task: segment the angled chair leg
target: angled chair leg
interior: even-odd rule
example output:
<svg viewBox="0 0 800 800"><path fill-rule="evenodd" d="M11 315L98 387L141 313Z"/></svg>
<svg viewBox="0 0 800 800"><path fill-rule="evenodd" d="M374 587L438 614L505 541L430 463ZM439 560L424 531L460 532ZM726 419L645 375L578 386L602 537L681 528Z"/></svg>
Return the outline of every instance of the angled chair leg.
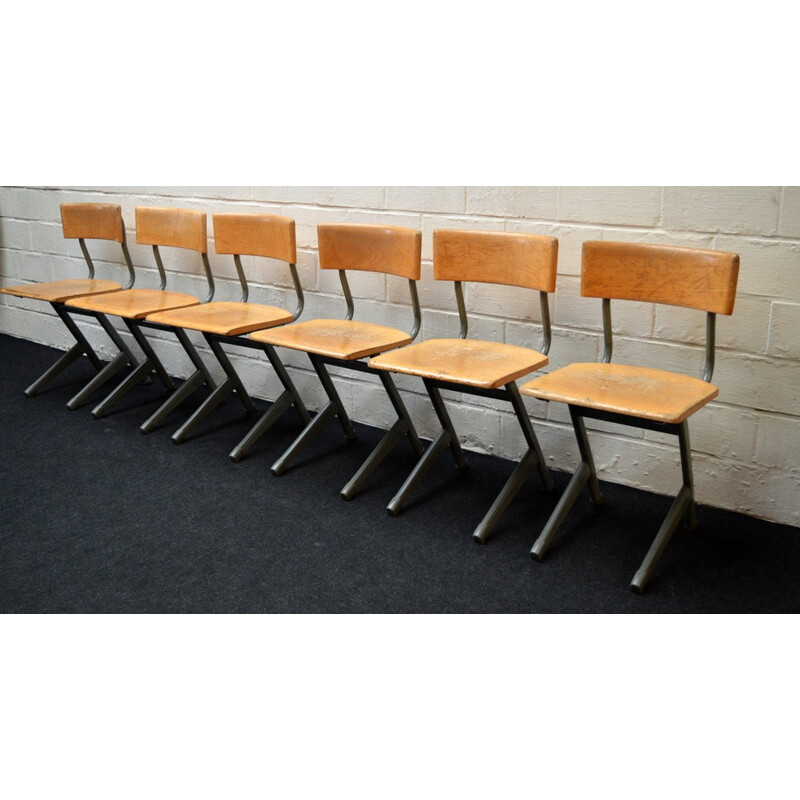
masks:
<svg viewBox="0 0 800 800"><path fill-rule="evenodd" d="M87 402L91 395L107 382L126 365L136 366L137 360L108 318L103 314L97 313L95 317L119 351L118 355L110 362L74 396L68 401L67 406L70 410L75 410Z"/></svg>
<svg viewBox="0 0 800 800"><path fill-rule="evenodd" d="M304 426L311 422L311 418L300 395L290 377L288 372L271 345L262 346L269 360L284 388L283 392L272 404L238 445L230 453L231 461L239 462L250 449L272 426L289 407L294 406Z"/></svg>
<svg viewBox="0 0 800 800"><path fill-rule="evenodd" d="M295 441L273 465L271 470L274 475L280 476L295 457L305 449L308 445L321 431L334 416L338 418L347 439L355 439L357 435L347 415L340 397L332 381L323 361L313 354L309 353L309 357L318 375L329 400L328 404L315 416L301 433Z"/></svg>
<svg viewBox="0 0 800 800"><path fill-rule="evenodd" d="M532 549L530 555L541 562L555 534L570 511L585 485L589 486L591 502L595 505L601 505L603 500L583 419L575 407L569 406L573 426L582 460Z"/></svg>
<svg viewBox="0 0 800 800"><path fill-rule="evenodd" d="M451 420L438 388L426 379L422 379L432 402L436 414L442 428L440 432L427 448L402 486L387 506L388 513L392 516L397 516L421 480L430 470L445 448L449 446L453 455L458 469L462 470L466 468L467 463Z"/></svg>
<svg viewBox="0 0 800 800"><path fill-rule="evenodd" d="M178 387L167 399L140 427L141 433L148 433L155 429L165 418L197 389L205 384L212 392L216 387L216 383L208 369L189 338L185 330L178 328L172 329L195 368L195 372Z"/></svg>
<svg viewBox="0 0 800 800"><path fill-rule="evenodd" d="M24 390L27 397L32 397L40 391L45 385L62 372L71 364L82 356L86 351L82 344L76 343L68 350L38 378L31 385Z"/></svg>
<svg viewBox="0 0 800 800"><path fill-rule="evenodd" d="M125 318L124 322L149 361L167 391L173 391L175 386L172 380L144 334L138 324Z"/></svg>
<svg viewBox="0 0 800 800"><path fill-rule="evenodd" d="M50 303L52 307L75 339L77 343L68 350L50 367L25 390L26 397L32 397L36 394L48 383L84 354L88 357L90 361L97 371L103 370L103 364L84 335L70 315L66 312L60 304Z"/></svg>
<svg viewBox="0 0 800 800"><path fill-rule="evenodd" d="M656 565L672 536L683 519L688 529L695 529L697 522L690 448L688 432L688 425L685 421L680 424L678 432L683 478L683 484L671 506L643 562L635 574L631 583L631 590L641 594L649 580Z"/></svg>
<svg viewBox="0 0 800 800"><path fill-rule="evenodd" d="M226 378L221 384L215 387L211 393L172 436L172 440L177 444L182 443L192 430L213 411L216 407L220 405L234 389L234 384L230 379Z"/></svg>
<svg viewBox="0 0 800 800"><path fill-rule="evenodd" d="M341 496L346 500L352 499L360 489L363 484L402 438L407 438L416 455L421 458L424 450L409 414L389 373L381 370L378 374L397 414L398 419L386 433L355 474L341 491Z"/></svg>
<svg viewBox="0 0 800 800"><path fill-rule="evenodd" d="M232 382L233 388L244 407L247 413L254 413L256 409L254 404L251 398L225 352L219 342L207 334L204 334L205 339L224 371L229 380Z"/></svg>
<svg viewBox="0 0 800 800"><path fill-rule="evenodd" d="M473 538L480 543L485 543L497 522L534 470L538 471L540 480L545 490L549 491L553 485L549 470L544 462L543 454L515 382L510 382L505 387L528 445L527 451L510 476L482 521L474 531Z"/></svg>

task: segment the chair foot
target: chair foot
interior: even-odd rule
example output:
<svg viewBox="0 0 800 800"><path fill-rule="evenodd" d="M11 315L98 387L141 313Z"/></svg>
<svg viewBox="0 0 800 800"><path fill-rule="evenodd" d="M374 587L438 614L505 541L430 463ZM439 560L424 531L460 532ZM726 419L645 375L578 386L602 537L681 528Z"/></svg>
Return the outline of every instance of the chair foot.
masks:
<svg viewBox="0 0 800 800"><path fill-rule="evenodd" d="M36 394L50 381L63 371L83 354L86 350L79 344L75 344L68 350L32 384L23 391L27 397L32 397Z"/></svg>

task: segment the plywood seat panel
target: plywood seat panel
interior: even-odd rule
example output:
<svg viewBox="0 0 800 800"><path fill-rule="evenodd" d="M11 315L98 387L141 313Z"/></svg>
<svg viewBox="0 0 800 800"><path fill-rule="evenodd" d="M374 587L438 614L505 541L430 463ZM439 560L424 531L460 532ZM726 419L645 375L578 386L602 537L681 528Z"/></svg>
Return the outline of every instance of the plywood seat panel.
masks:
<svg viewBox="0 0 800 800"><path fill-rule="evenodd" d="M279 346L344 360L354 360L379 353L408 344L412 341L411 336L403 331L390 327L371 323L348 320L316 319L250 334L253 340Z"/></svg>
<svg viewBox="0 0 800 800"><path fill-rule="evenodd" d="M212 302L210 303L181 308L149 315L146 321L227 336L234 336L284 324L292 321L294 314L282 308L251 303L231 302Z"/></svg>
<svg viewBox="0 0 800 800"><path fill-rule="evenodd" d="M89 279L67 279L63 280L53 281L3 288L0 292L15 296L51 302L62 302L76 297L101 294L121 291L122 287L119 283L112 281Z"/></svg>
<svg viewBox="0 0 800 800"><path fill-rule="evenodd" d="M521 393L537 398L667 423L680 423L719 394L717 387L693 377L645 367L600 363L574 363L547 375L534 379L521 387Z"/></svg>
<svg viewBox="0 0 800 800"><path fill-rule="evenodd" d="M481 388L497 388L548 364L548 358L536 350L490 341L463 339L431 339L386 354L370 360L370 366L379 369Z"/></svg>
<svg viewBox="0 0 800 800"><path fill-rule="evenodd" d="M191 295L176 292L156 290L131 289L97 297L78 298L67 302L67 306L74 306L115 316L132 319L142 319L157 312L188 306L198 305L200 301Z"/></svg>

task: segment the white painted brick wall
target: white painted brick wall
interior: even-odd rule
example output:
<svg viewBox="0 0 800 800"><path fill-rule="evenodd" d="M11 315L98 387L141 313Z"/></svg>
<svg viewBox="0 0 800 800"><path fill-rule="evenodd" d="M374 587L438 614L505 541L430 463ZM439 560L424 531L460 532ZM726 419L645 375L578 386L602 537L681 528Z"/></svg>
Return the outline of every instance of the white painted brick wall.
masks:
<svg viewBox="0 0 800 800"><path fill-rule="evenodd" d="M438 228L522 231L559 238L559 283L550 305L554 329L548 372L573 361L595 361L602 351L600 301L580 297L580 252L584 240L621 240L714 248L740 253L741 271L734 315L718 319L716 383L721 396L695 416L690 424L698 498L704 503L800 527L800 188L787 187L306 187L0 187L0 285L85 275L79 245L60 236L60 202L117 202L122 206L139 287L156 287L158 280L151 248L136 244L134 208L138 205L156 205L206 210L280 213L297 221L298 267L306 295L306 316L342 317L345 307L336 273L318 270L317 224L343 221L410 226L423 232L422 304L424 337L456 337L459 329L453 286L432 280L432 234ZM704 314L683 309L639 303L613 302L615 360L699 374L703 358ZM589 427L601 478L661 493L674 493L681 480L674 438L594 422ZM464 287L472 336L538 348L541 341L538 300L534 292L472 283ZM444 392L465 447L513 459L521 456L526 447L513 413L503 404L457 392ZM350 274L358 318L409 329L412 317L405 280L354 272ZM0 295L0 331L64 349L70 344L67 332L46 305ZM565 407L524 399L550 466L573 470L579 458ZM334 370L346 406L356 420L386 428L393 419L390 405L375 377ZM280 262L248 257L243 263L251 283L251 300L293 308L295 301L289 273ZM247 349L232 355L246 385L257 396L273 400L281 388L263 356ZM205 295L201 263L195 253L164 250L170 289ZM422 436L430 438L438 432L436 419L420 380L399 375L396 381ZM282 355L310 409L320 409L326 399L305 354L282 351ZM238 299L239 289L231 257L214 253L213 226L209 218L209 258L218 284L218 299ZM99 277L126 280L126 271L116 244L89 243ZM170 370L183 378L191 371L187 357L170 334L153 333L154 346ZM81 319L79 324L104 358L115 353L96 322Z"/></svg>

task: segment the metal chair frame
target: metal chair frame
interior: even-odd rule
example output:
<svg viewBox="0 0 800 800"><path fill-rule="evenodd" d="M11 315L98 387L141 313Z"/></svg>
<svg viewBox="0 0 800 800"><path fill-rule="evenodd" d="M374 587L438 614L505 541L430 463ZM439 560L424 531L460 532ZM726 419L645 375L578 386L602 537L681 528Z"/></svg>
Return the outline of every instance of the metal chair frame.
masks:
<svg viewBox="0 0 800 800"><path fill-rule="evenodd" d="M663 552L682 520L687 530L695 530L697 518L688 423L688 419L678 423L663 423L629 415L567 404L580 453L581 461L545 526L532 548L530 556L539 561L543 559L555 535L574 505L584 486L588 486L591 504L601 506L603 500L584 420L588 418L676 436L678 438L683 482L651 546L631 582L630 589L638 593L643 592ZM705 358L702 376L703 381L710 382L714 369L716 313L706 312ZM613 343L610 298L602 298L602 309L604 348L601 363L611 363Z"/></svg>
<svg viewBox="0 0 800 800"><path fill-rule="evenodd" d="M453 424L440 393L442 389L505 401L511 404L529 448L506 482L488 511L473 533L474 541L485 544L498 521L535 469L544 488L548 492L554 485L515 380L495 389L486 389L447 381L421 378L441 426L441 430L427 448L401 487L386 508L391 517L399 514L416 488L446 448L450 447L457 469L464 470L468 465ZM547 292L539 291L543 336L540 353L548 355L552 337ZM467 339L468 322L461 281L454 281L454 286L460 322L459 339Z"/></svg>
<svg viewBox="0 0 800 800"><path fill-rule="evenodd" d="M326 366L334 366L378 376L397 415L397 420L387 432L340 492L343 499L350 500L354 498L365 482L401 439L407 438L416 456L420 458L424 450L414 425L391 376L387 373L370 368L364 360L346 360L311 353L307 353L328 398L327 404L311 419L298 437L272 466L270 471L277 476L282 475L291 463L319 434L334 417L338 419L346 438L350 440L358 438ZM408 279L408 283L414 319L410 340L415 341L421 326L421 311L415 279ZM354 315L354 303L345 270L340 268L338 272L347 307L345 319L350 321ZM251 436L251 432L242 444Z"/></svg>
<svg viewBox="0 0 800 800"><path fill-rule="evenodd" d="M163 364L156 354L144 333L144 329L149 328L173 332L197 368L202 371L208 372L195 348L183 330L168 326L149 323L145 320L122 318L124 323L144 354L144 358L135 362L134 368L121 383L116 386L109 395L94 408L91 413L96 419L101 417L134 387L148 379L150 373L154 371L168 392L174 392L176 387ZM206 252L200 252L209 293L201 303L207 303L212 300L215 292L215 284ZM160 279L159 291L166 291L167 279L158 245L152 245L154 256ZM91 387L87 386L83 391L87 391Z"/></svg>
<svg viewBox="0 0 800 800"><path fill-rule="evenodd" d="M51 306L75 340L75 344L70 348L50 367L25 390L26 396L33 397L77 359L85 355L98 373L87 386L97 387L114 375L127 365L132 365L137 361L129 348L107 317L101 313L66 306L65 302L50 301ZM71 315L87 316L96 319L118 350L118 355L107 364L103 363ZM121 247L128 273L128 280L122 290L131 289L135 282L135 272L127 245L125 230L123 222ZM88 279L93 280L95 276L95 268L84 238L78 238L79 243L88 271ZM77 409L89 395L82 390L68 401L67 406L70 410Z"/></svg>
<svg viewBox="0 0 800 800"><path fill-rule="evenodd" d="M271 345L255 342L244 335L228 336L215 333L202 332L203 337L225 374L224 380L218 385L190 341L184 329L145 321L144 326L174 331L195 366L195 371L139 428L144 433L152 432L176 408L198 388L205 386L209 392L206 398L170 438L177 444L183 442L194 429L234 391L249 415L257 411L255 405L223 348L223 344L264 351L284 388L280 396L271 404L245 438L230 454L232 461L239 461L244 455L290 406L294 405L302 423L307 424L311 419L301 397L284 366ZM299 318L304 308L304 294L295 263L289 263L298 305L293 313L293 322ZM240 303L248 303L249 288L239 254L233 254L234 261L241 289Z"/></svg>

